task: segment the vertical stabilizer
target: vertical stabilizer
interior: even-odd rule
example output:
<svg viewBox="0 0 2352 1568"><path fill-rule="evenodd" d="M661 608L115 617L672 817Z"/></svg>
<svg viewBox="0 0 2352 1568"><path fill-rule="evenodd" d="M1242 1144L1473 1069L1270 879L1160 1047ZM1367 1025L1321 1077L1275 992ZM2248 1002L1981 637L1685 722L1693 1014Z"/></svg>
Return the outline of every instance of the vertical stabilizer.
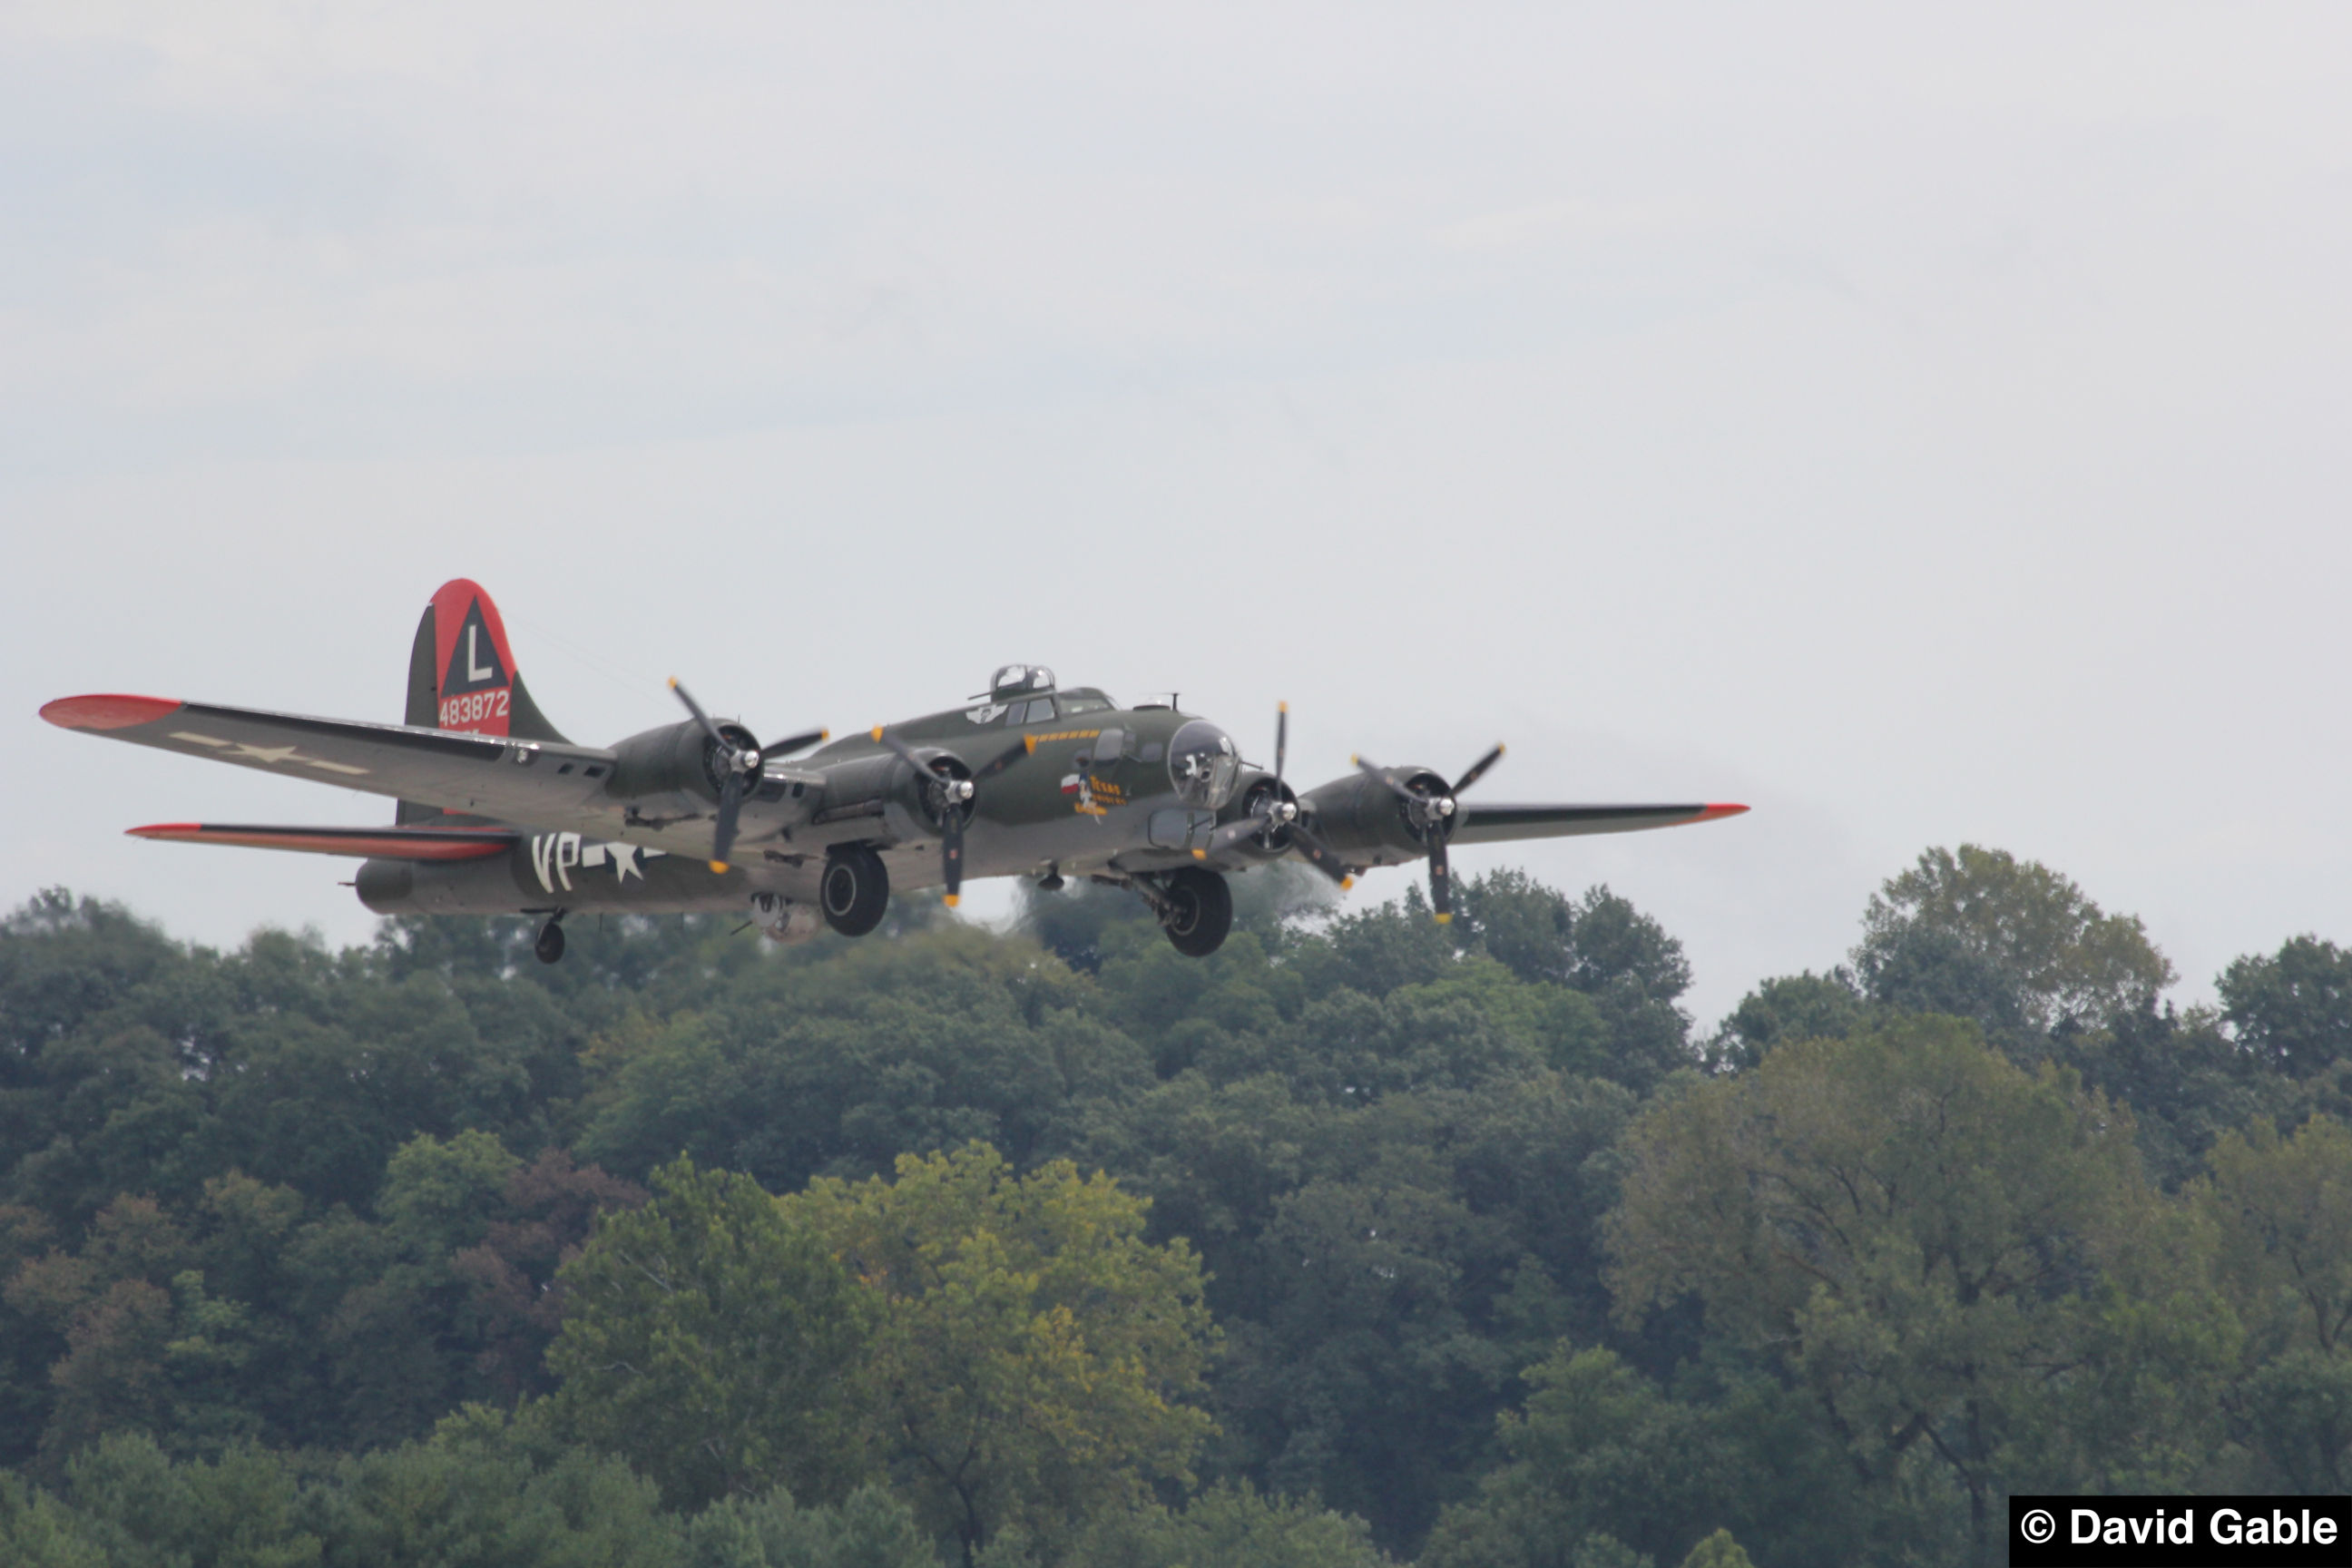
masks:
<svg viewBox="0 0 2352 1568"><path fill-rule="evenodd" d="M412 648L404 722L410 725L557 742L565 741L537 708L517 669L502 618L492 598L473 581L455 578L436 592L423 614ZM396 822L405 824L441 818L439 807L404 801L398 803Z"/></svg>

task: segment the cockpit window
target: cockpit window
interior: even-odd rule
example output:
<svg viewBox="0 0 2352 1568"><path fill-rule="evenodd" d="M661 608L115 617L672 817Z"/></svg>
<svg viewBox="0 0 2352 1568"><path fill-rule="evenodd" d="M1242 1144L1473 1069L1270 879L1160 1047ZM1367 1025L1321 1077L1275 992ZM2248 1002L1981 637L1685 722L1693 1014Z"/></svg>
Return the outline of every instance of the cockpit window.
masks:
<svg viewBox="0 0 2352 1568"><path fill-rule="evenodd" d="M1052 721L1055 716L1055 704L1053 699L1038 699L1028 702L1024 710L1016 705L1016 711L1010 722L1016 724L1031 724Z"/></svg>
<svg viewBox="0 0 2352 1568"><path fill-rule="evenodd" d="M1171 778L1181 799L1188 805L1205 810L1219 810L1231 799L1237 779L1241 762L1235 744L1225 731L1206 721L1194 720L1181 727L1170 743L1167 757Z"/></svg>
<svg viewBox="0 0 2352 1568"><path fill-rule="evenodd" d="M1097 696L1064 696L1061 700L1064 716L1069 717L1111 710L1116 705L1107 699Z"/></svg>
<svg viewBox="0 0 2352 1568"><path fill-rule="evenodd" d="M1046 667L1014 664L999 668L991 679L991 700L1001 702L1008 702L1034 692L1051 692L1056 685L1054 672Z"/></svg>

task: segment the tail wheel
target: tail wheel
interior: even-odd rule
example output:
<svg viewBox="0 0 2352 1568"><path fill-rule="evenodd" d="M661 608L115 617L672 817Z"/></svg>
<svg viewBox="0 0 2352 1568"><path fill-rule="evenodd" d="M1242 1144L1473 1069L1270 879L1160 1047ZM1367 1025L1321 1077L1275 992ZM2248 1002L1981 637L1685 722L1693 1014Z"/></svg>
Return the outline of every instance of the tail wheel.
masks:
<svg viewBox="0 0 2352 1568"><path fill-rule="evenodd" d="M857 937L872 931L880 922L887 906L889 893L887 870L878 853L866 845L835 847L828 855L820 887L819 907L827 924L844 936Z"/></svg>
<svg viewBox="0 0 2352 1568"><path fill-rule="evenodd" d="M562 959L566 945L565 933L557 920L550 920L542 927L534 943L533 952L538 961L544 964L552 964Z"/></svg>
<svg viewBox="0 0 2352 1568"><path fill-rule="evenodd" d="M1179 952L1190 957L1204 957L1217 951L1229 933L1234 914L1230 888L1223 875L1197 868L1182 868L1168 875L1164 889L1163 930Z"/></svg>

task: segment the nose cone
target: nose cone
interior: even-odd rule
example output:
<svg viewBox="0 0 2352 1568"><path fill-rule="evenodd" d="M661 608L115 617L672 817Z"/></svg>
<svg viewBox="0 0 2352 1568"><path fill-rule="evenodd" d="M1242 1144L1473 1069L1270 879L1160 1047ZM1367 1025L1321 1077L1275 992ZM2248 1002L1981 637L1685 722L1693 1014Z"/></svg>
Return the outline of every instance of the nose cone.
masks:
<svg viewBox="0 0 2352 1568"><path fill-rule="evenodd" d="M1232 797L1240 770L1240 754L1231 736L1218 725L1195 719L1180 729L1171 742L1167 759L1171 780L1180 797L1189 805L1210 810L1221 809Z"/></svg>

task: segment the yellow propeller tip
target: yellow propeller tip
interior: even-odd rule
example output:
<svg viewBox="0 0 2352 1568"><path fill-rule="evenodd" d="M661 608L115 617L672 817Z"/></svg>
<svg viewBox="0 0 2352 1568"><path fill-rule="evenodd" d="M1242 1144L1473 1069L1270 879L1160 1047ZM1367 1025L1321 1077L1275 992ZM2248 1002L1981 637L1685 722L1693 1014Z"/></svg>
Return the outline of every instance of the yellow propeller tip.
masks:
<svg viewBox="0 0 2352 1568"><path fill-rule="evenodd" d="M724 875L730 869L729 862L714 859L709 862L709 869L715 874Z"/></svg>
<svg viewBox="0 0 2352 1568"><path fill-rule="evenodd" d="M870 731L870 738L877 742L881 741L884 731L884 726L877 725Z"/></svg>
<svg viewBox="0 0 2352 1568"><path fill-rule="evenodd" d="M818 732L818 739L821 743L830 740L830 729L821 729Z"/></svg>
<svg viewBox="0 0 2352 1568"><path fill-rule="evenodd" d="M1356 879L1351 876L1342 878L1339 885L1343 891L1352 889Z"/></svg>
<svg viewBox="0 0 2352 1568"><path fill-rule="evenodd" d="M1288 705L1286 700L1278 702L1278 711L1286 714L1288 710Z"/></svg>
<svg viewBox="0 0 2352 1568"><path fill-rule="evenodd" d="M942 901L950 908L957 907L960 903L960 895L954 894L945 894Z"/></svg>
<svg viewBox="0 0 2352 1568"><path fill-rule="evenodd" d="M1206 860L1206 852L1204 848L1195 848L1191 851L1195 860Z"/></svg>
<svg viewBox="0 0 2352 1568"><path fill-rule="evenodd" d="M1450 912L1441 912L1434 915L1435 923L1444 924L1450 924L1453 918Z"/></svg>

